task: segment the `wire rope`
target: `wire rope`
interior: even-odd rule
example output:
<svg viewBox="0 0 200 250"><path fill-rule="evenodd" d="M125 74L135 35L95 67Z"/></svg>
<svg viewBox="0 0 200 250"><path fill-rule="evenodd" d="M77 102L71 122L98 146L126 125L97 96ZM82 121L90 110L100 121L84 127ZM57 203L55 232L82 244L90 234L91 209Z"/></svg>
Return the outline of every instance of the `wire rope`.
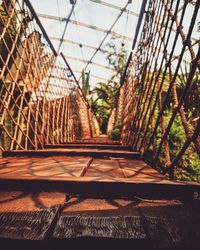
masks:
<svg viewBox="0 0 200 250"><path fill-rule="evenodd" d="M81 40L80 33L78 27L78 25L74 25L76 26L76 31L79 43L79 47L81 52L82 59L84 60L84 56L83 51ZM77 19L75 13L75 12L73 12L74 18L77 23Z"/></svg>
<svg viewBox="0 0 200 250"><path fill-rule="evenodd" d="M87 64L84 69L85 70L87 69L89 65L92 61L95 56L98 52L99 50L102 46L108 36L111 32L114 27L122 15L125 11L129 3L129 1L125 4L124 8L121 9L119 14L115 20L106 34L100 43L98 47L93 54ZM78 81L80 81L81 77L80 77Z"/></svg>
<svg viewBox="0 0 200 250"><path fill-rule="evenodd" d="M60 40L60 43L58 47L57 54L59 54L63 41L65 36L68 24L73 12L74 12L74 9L77 2L77 0L74 0L72 4L72 7L70 12L66 20L65 26L63 31L62 36Z"/></svg>

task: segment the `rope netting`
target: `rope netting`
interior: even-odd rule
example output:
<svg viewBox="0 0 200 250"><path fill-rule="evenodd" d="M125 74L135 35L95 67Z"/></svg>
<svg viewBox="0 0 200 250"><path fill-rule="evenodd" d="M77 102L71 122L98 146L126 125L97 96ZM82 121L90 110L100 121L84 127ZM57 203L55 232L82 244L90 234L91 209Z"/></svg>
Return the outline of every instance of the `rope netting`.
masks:
<svg viewBox="0 0 200 250"><path fill-rule="evenodd" d="M72 141L77 138L94 136L98 131L98 125L92 112L88 107L88 103L83 96L72 71L63 56L57 54L37 16L29 0L22 1L20 0L4 0L0 2L0 89L0 150L29 149L34 149L43 148L45 144L51 144Z"/></svg>
<svg viewBox="0 0 200 250"><path fill-rule="evenodd" d="M149 0L146 9L143 13L144 17L144 21L138 45L129 61L126 73L125 81L121 89L117 114L118 119L122 120L122 140L124 144L132 145L135 150L139 150L147 160L149 158L154 166L162 167L172 173L186 155L198 155L200 152L200 140L199 136L200 124L200 83L199 71L200 67L200 53L199 40L193 38L198 35L199 23L198 17L200 1L164 0Z"/></svg>

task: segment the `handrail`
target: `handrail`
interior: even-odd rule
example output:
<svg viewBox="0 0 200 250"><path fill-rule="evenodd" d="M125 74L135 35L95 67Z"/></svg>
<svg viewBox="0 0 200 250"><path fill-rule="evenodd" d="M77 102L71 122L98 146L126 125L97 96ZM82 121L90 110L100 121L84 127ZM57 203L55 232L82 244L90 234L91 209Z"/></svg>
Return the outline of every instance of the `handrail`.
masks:
<svg viewBox="0 0 200 250"><path fill-rule="evenodd" d="M98 134L98 125L95 120L84 97L81 93L81 89L73 72L68 63L57 53L35 11L29 0L10 0L7 5L3 3L2 7L6 18L0 17L1 32L0 41L1 46L0 69L1 74L0 91L0 151L25 149L26 150L43 148L45 144L53 144L71 141L82 136L91 136L97 132ZM83 130L78 129L86 117L88 117L87 123L84 124ZM77 106L79 103L79 95L82 103L84 112ZM69 80L69 71L72 74L74 81ZM76 91L78 95L72 95Z"/></svg>
<svg viewBox="0 0 200 250"><path fill-rule="evenodd" d="M135 45L136 45L139 33L139 32L142 22L143 17L144 17L146 5L147 4L147 0L143 0L140 10L140 14L139 15L137 24L135 34L133 41L132 48L132 50L129 55L124 71L120 80L121 85L123 84L127 73L127 70L130 64L132 58L133 52L134 48L135 50Z"/></svg>
<svg viewBox="0 0 200 250"><path fill-rule="evenodd" d="M32 5L30 1L31 0L24 0L24 1L31 11L38 25L43 33L44 36L52 50L55 56L57 57L58 55L50 39L49 38L49 37L46 31L39 18L38 17L37 12L36 14L35 10Z"/></svg>

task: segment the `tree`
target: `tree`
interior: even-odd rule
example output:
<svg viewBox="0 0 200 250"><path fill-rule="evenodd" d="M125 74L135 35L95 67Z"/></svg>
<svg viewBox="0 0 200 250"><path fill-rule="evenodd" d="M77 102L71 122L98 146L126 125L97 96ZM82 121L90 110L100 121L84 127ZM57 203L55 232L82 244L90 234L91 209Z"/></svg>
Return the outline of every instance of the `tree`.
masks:
<svg viewBox="0 0 200 250"><path fill-rule="evenodd" d="M124 70L127 60L127 52L125 47L125 43L116 39L116 37L112 37L109 43L106 44L106 49L109 50L109 54L106 54L106 58L108 62L108 64L112 67L114 72L112 76L108 80L107 82L99 82L92 92L93 96L90 101L91 102L91 106L96 114L99 121L100 127L104 134L107 130L108 120L113 109L117 106L117 102L119 94L120 84L120 80L123 74Z"/></svg>
<svg viewBox="0 0 200 250"><path fill-rule="evenodd" d="M125 45L126 44L122 41L117 42L117 41L115 36L112 36L110 42L106 44L106 48L109 49L110 53L106 56L106 58L108 61L109 65L113 67L114 71L117 73L113 74L120 78L123 74L125 66L127 62L127 51Z"/></svg>
<svg viewBox="0 0 200 250"><path fill-rule="evenodd" d="M185 99L184 102L179 111L180 116L184 130L185 130L186 138L190 138L194 132L194 128L192 124L192 121L197 118L199 119L200 112L199 111L200 95L199 97L200 90L199 86L200 78L198 72L196 72L195 75L192 80L191 84L191 88L189 89L189 93ZM178 75L178 79L177 83L174 83L172 91L173 94L174 104L176 106L178 105L178 101L184 90L187 83L187 81L191 67L188 69L186 63L184 70L181 66L181 74ZM198 137L194 142L195 147L197 152L199 153L200 151L200 140Z"/></svg>

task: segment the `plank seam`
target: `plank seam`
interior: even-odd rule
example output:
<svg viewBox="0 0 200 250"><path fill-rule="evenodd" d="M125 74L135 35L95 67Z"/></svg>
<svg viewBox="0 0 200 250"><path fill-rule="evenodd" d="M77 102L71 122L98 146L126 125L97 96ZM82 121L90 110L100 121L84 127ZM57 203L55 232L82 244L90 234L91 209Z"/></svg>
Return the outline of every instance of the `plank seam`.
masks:
<svg viewBox="0 0 200 250"><path fill-rule="evenodd" d="M93 161L94 158L92 156L89 161L88 162L88 163L84 169L83 170L81 174L80 173L80 177L83 177L84 176L91 165Z"/></svg>

